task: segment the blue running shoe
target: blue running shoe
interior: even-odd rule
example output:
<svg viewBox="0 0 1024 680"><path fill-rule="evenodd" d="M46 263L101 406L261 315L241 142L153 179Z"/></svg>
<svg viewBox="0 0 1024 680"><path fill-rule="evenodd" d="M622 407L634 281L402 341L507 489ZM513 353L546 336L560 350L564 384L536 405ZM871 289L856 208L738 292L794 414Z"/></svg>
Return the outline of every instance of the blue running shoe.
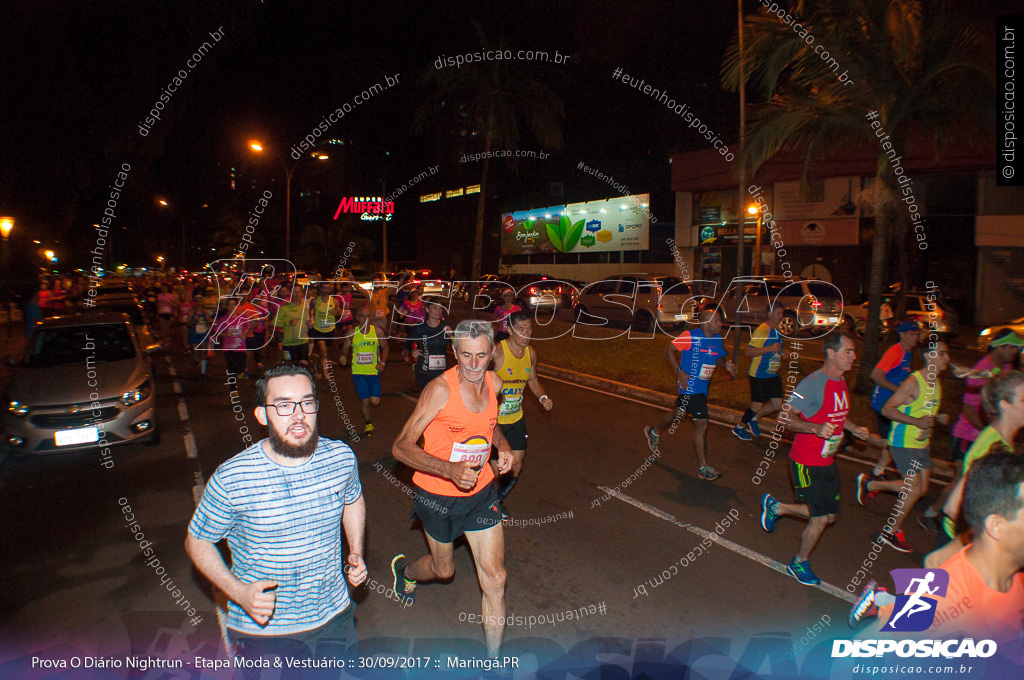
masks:
<svg viewBox="0 0 1024 680"><path fill-rule="evenodd" d="M659 435L655 434L652 427L648 426L644 426L643 431L650 450L656 454L658 451L658 445Z"/></svg>
<svg viewBox="0 0 1024 680"><path fill-rule="evenodd" d="M809 561L798 561L795 556L787 566L788 573L794 577L799 582L804 585L811 586L815 586L820 585L821 581L814 573L811 568Z"/></svg>
<svg viewBox="0 0 1024 680"><path fill-rule="evenodd" d="M415 596L416 581L406 578L405 573L407 564L405 554L398 554L393 559L391 565L394 579L393 584L394 591L398 597L403 599L410 604L414 602Z"/></svg>
<svg viewBox="0 0 1024 680"><path fill-rule="evenodd" d="M778 515L776 511L778 505L778 501L771 493L765 493L762 497L761 502L762 506L761 521L762 528L767 532L773 532Z"/></svg>
<svg viewBox="0 0 1024 680"><path fill-rule="evenodd" d="M746 425L747 429L753 437L758 438L762 435L756 420L752 418Z"/></svg>
<svg viewBox="0 0 1024 680"><path fill-rule="evenodd" d="M753 439L751 435L745 429L742 424L738 424L732 429L732 433L739 439L743 441L750 441Z"/></svg>

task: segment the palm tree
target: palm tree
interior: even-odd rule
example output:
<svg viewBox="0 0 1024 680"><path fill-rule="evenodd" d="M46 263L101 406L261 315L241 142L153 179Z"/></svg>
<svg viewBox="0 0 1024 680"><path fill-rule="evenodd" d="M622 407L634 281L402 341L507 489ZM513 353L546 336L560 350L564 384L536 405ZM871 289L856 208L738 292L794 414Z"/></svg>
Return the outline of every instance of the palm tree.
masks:
<svg viewBox="0 0 1024 680"><path fill-rule="evenodd" d="M339 221L333 222L326 228L318 224L307 224L301 232L300 243L302 261L309 268L330 279L339 268L351 268L365 262L371 262L374 250L373 241L365 236L357 235L358 222L352 215Z"/></svg>
<svg viewBox="0 0 1024 680"><path fill-rule="evenodd" d="M902 157L910 154L909 142L930 134L939 150L956 138L978 133L978 121L990 121L994 94L993 79L983 52L983 33L963 10L963 5L941 0L796 0L789 13L806 27L804 37L774 15L758 14L744 18L746 48L743 58L748 80L763 97L740 158L750 176L771 157L783 150L800 149L804 152L803 183L812 180L815 160L840 147L868 147L878 152L874 185L862 198L875 209L870 279L868 325L857 387L865 389L878 355L880 303L886 273L888 241L907 214L889 158L867 116L873 112L892 145ZM725 56L722 71L723 85L734 90L739 87L739 52L735 40ZM827 61L815 49L821 45L831 55ZM849 73L845 83L836 76L839 70Z"/></svg>
<svg viewBox="0 0 1024 680"><path fill-rule="evenodd" d="M454 68L430 69L420 78L420 85L429 91L427 99L417 112L413 126L414 132L422 133L431 119L437 124L437 133L442 136L446 117L454 116L469 126L473 134L481 136L483 141L483 157L475 226L471 280L479 280L481 273L485 210L490 170L490 153L494 147L513 149L518 148L521 137L520 122L524 121L532 135L544 150L554 153L562 150L563 144L561 125L564 118L564 103L555 92L532 75L531 63L522 61L479 61ZM482 50L501 50L512 49L502 37L493 45L478 22L472 20Z"/></svg>

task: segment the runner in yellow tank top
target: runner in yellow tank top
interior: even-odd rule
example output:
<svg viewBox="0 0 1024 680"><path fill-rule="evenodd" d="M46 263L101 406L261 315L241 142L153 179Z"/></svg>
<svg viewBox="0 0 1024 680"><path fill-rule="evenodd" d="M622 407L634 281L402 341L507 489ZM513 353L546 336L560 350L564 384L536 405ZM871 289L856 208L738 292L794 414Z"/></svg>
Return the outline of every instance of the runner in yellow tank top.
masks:
<svg viewBox="0 0 1024 680"><path fill-rule="evenodd" d="M328 352L335 334L336 321L341 317L342 307L337 298L333 295L332 284L326 281L318 282L317 290L318 296L309 300L309 337L314 344L319 360L314 366L316 379L326 379L328 374Z"/></svg>
<svg viewBox="0 0 1024 680"><path fill-rule="evenodd" d="M355 318L357 325L352 332L342 340L340 362L342 366L347 365L351 348L351 366L353 381L360 400L362 414L365 422L364 433L367 437L372 436L374 429L370 415L370 406L379 406L381 402L381 385L379 377L386 365L389 353L387 339L371 321L369 310L364 306L357 311Z"/></svg>
<svg viewBox="0 0 1024 680"><path fill-rule="evenodd" d="M503 399L498 415L498 425L512 449L513 461L511 471L506 475L499 477L498 494L502 503L517 481L522 469L528 436L522 408L526 385L538 397L542 406L548 411L552 410L553 402L545 393L539 382L536 369L537 357L535 350L529 345L532 334L532 321L525 311L515 311L508 317L510 337L500 342L494 351L494 370L503 383L502 393ZM502 505L502 520L509 519L509 515ZM495 467L496 463L492 458L491 465Z"/></svg>
<svg viewBox="0 0 1024 680"><path fill-rule="evenodd" d="M889 450L903 479L888 481L871 479L867 472L857 476L857 501L862 506L877 493L884 490L900 495L902 499L890 515L877 539L901 552L911 552L912 548L906 540L902 527L904 520L915 503L926 493L930 476L930 437L935 423L949 424L948 414L938 414L941 397L940 375L949 364L948 348L944 342L922 344L921 351L925 364L924 368L911 374L885 403L880 413L893 421L888 438Z"/></svg>

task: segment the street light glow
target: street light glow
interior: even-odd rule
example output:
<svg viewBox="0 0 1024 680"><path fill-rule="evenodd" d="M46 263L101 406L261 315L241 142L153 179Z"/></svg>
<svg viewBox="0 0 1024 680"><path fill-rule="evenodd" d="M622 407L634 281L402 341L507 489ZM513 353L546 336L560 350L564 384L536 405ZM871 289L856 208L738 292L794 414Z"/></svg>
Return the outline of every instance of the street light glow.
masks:
<svg viewBox="0 0 1024 680"><path fill-rule="evenodd" d="M252 140L249 145L251 149L257 152L261 152L264 150L262 145L256 140Z"/></svg>
<svg viewBox="0 0 1024 680"><path fill-rule="evenodd" d="M2 238L7 239L14 226L14 221L15 221L13 217L4 216L0 218L0 233L2 233Z"/></svg>
<svg viewBox="0 0 1024 680"><path fill-rule="evenodd" d="M751 215L755 215L757 214L759 209L756 205L751 205L747 207L747 213Z"/></svg>

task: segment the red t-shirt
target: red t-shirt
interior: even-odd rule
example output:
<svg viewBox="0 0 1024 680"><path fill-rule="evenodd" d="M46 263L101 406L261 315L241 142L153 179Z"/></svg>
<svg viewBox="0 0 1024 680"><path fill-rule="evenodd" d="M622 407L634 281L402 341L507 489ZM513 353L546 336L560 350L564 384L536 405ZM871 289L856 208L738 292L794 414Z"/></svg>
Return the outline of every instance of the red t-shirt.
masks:
<svg viewBox="0 0 1024 680"><path fill-rule="evenodd" d="M836 424L835 431L829 439L823 439L815 434L797 433L794 438L794 443L789 454L791 459L800 464L810 466L825 466L833 464L835 455L843 438L843 428L849 408L849 399L846 382L843 378L831 379L822 369L818 369L800 382L790 395L789 402L792 408L804 421L817 424L829 422Z"/></svg>

